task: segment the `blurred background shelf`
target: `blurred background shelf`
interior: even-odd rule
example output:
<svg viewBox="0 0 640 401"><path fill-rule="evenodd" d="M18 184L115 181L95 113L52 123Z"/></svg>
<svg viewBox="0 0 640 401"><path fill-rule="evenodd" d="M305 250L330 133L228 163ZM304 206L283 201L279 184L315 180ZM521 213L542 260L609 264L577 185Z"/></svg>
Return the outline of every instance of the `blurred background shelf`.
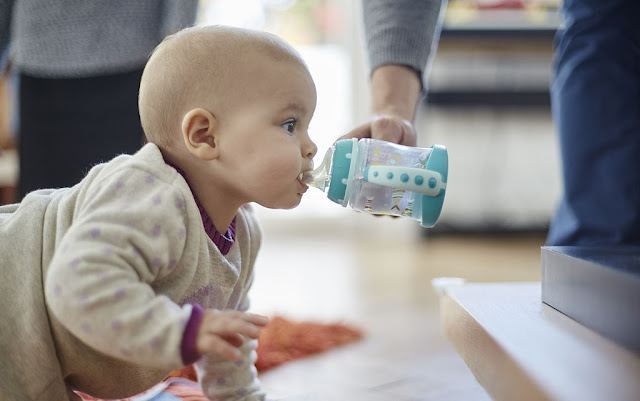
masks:
<svg viewBox="0 0 640 401"><path fill-rule="evenodd" d="M445 16L442 32L443 37L477 37L496 39L518 40L522 39L533 40L547 40L553 37L561 22L560 7L562 0L451 0L448 5Z"/></svg>
<svg viewBox="0 0 640 401"><path fill-rule="evenodd" d="M559 158L550 109L550 85L554 35L560 23L559 2L451 1L446 12L437 52L432 62L428 85L428 94L422 103L417 122L421 144L442 143L448 145L450 156L450 179L446 202L440 222L430 233L450 232L482 232L486 233L546 231L560 193L560 173Z"/></svg>

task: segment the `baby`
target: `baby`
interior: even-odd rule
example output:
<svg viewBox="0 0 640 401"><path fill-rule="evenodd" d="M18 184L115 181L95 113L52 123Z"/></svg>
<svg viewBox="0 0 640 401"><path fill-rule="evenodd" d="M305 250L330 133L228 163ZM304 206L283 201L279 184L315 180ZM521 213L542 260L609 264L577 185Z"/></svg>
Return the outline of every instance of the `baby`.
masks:
<svg viewBox="0 0 640 401"><path fill-rule="evenodd" d="M249 203L254 202L269 208L292 208L298 205L307 187L299 177L310 168L317 149L306 132L316 106L316 89L305 63L292 47L272 34L229 27L213 26L187 29L165 39L152 54L142 76L139 98L140 118L149 143L133 156L123 155L93 168L81 182L72 188L36 191L27 195L21 203L0 207L0 302L0 400L62 401L77 399L74 389L99 398L120 398L135 395L161 381L170 371L195 362L205 396L215 400L262 400L264 396L254 368L256 339L267 318L246 313L255 260L261 240L261 231Z"/></svg>

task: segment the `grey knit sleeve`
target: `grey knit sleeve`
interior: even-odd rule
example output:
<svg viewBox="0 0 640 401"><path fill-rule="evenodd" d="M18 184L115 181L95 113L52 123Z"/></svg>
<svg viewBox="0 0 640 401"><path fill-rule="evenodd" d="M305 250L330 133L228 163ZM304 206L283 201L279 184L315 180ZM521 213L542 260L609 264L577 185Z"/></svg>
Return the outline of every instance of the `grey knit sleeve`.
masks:
<svg viewBox="0 0 640 401"><path fill-rule="evenodd" d="M4 65L8 59L8 54L5 53L8 49L9 43L11 22L14 0L0 0L0 74L4 69Z"/></svg>
<svg viewBox="0 0 640 401"><path fill-rule="evenodd" d="M196 19L198 8L198 0L164 0L162 4L162 17L161 36L160 40L166 36L174 33L184 28L194 25Z"/></svg>
<svg viewBox="0 0 640 401"><path fill-rule="evenodd" d="M394 64L406 65L418 71L421 75L425 72L434 39L438 37L440 28L439 23L439 15L443 0L362 0L363 17L370 72L381 65Z"/></svg>

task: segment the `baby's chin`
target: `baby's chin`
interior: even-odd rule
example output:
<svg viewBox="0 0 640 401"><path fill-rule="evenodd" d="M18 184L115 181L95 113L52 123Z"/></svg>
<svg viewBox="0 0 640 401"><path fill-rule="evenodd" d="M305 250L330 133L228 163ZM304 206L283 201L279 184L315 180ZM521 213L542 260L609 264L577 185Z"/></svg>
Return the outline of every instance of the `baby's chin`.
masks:
<svg viewBox="0 0 640 401"><path fill-rule="evenodd" d="M258 203L262 206L269 209L277 209L286 210L293 209L300 205L303 195L301 194L297 194L297 199L293 198L285 200L280 200L272 202L262 203Z"/></svg>

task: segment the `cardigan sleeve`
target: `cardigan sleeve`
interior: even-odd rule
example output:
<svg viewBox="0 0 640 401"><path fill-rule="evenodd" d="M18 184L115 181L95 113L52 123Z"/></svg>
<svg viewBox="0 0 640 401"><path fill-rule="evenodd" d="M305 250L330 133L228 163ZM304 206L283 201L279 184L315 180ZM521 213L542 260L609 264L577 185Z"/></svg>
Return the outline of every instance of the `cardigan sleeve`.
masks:
<svg viewBox="0 0 640 401"><path fill-rule="evenodd" d="M405 65L417 71L423 78L423 87L426 80L427 64L432 51L436 46L440 28L440 12L443 0L362 0L362 7L364 27L370 72L380 66L390 64Z"/></svg>
<svg viewBox="0 0 640 401"><path fill-rule="evenodd" d="M172 185L145 171L130 168L121 170L98 182L91 184L82 200L78 202L72 224L63 237L52 259L45 281L45 292L48 304L55 317L71 332L88 345L108 355L150 367L168 369L173 369L183 366L181 347L184 329L192 313L192 305L179 306L167 296L156 294L153 288L154 282L171 279L170 275L180 273L178 269L185 245L188 220L184 195Z"/></svg>

